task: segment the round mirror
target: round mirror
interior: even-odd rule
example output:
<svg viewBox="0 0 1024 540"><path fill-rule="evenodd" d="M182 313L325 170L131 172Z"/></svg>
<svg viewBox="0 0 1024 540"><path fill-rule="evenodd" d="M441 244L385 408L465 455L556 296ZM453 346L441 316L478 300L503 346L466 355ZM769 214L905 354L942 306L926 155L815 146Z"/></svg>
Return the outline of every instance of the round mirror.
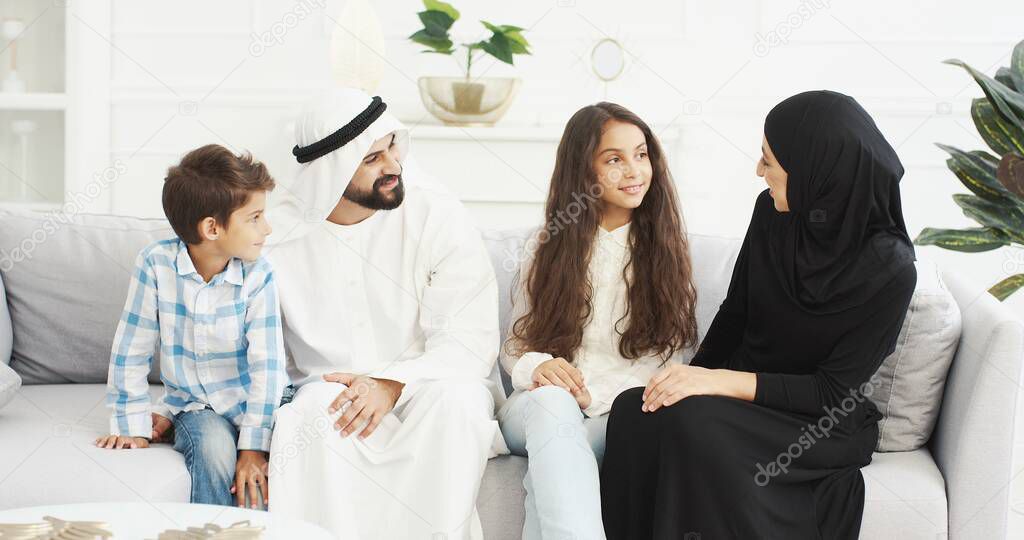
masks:
<svg viewBox="0 0 1024 540"><path fill-rule="evenodd" d="M615 79L620 76L625 67L625 54L623 49L619 43L615 40L610 38L606 38L597 42L592 49L591 54L591 63L592 69L596 76L603 81L607 82Z"/></svg>

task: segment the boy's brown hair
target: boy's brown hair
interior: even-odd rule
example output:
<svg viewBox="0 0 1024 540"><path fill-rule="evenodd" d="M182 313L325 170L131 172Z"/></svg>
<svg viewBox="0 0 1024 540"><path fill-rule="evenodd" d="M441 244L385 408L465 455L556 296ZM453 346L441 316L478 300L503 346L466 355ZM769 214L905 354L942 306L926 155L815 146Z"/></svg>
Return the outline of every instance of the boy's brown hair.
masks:
<svg viewBox="0 0 1024 540"><path fill-rule="evenodd" d="M247 203L253 192L274 190L275 182L264 165L248 154L237 155L220 145L210 144L191 151L183 157L179 164L168 169L162 193L162 203L165 214L171 226L180 239L187 244L198 244L203 242L198 230L199 223L207 217L213 217L221 226L226 227L233 212Z"/></svg>

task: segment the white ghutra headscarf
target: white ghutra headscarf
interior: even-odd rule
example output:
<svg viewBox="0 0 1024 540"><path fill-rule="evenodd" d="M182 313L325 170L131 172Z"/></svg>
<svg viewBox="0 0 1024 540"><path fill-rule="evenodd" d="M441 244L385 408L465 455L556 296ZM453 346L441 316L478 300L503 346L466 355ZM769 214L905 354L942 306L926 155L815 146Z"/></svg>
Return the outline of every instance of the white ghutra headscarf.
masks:
<svg viewBox="0 0 1024 540"><path fill-rule="evenodd" d="M330 90L308 103L300 114L296 127L296 147L293 152L300 161L310 159L302 165L293 183L276 193L269 210L274 230L268 240L268 245L277 245L303 237L324 221L337 204L362 161L376 141L394 133L400 162L404 162L409 150L409 134L404 125L386 111L380 112L376 108L387 108L378 98L372 98L360 89L345 88ZM403 169L403 182L409 186L408 171ZM373 120L363 128L368 118Z"/></svg>

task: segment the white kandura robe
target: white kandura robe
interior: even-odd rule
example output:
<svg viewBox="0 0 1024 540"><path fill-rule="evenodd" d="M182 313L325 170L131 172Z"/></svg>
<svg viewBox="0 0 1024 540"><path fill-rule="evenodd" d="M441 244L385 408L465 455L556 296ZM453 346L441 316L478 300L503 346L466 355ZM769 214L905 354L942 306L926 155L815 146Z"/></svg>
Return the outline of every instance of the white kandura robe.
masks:
<svg viewBox="0 0 1024 540"><path fill-rule="evenodd" d="M504 399L495 383L495 362L499 345L497 285L485 246L460 202L432 188L407 186L405 201L397 210L379 211L361 223L344 227L326 221L299 239L270 247L266 254L272 263L279 288L290 374L300 388L292 403L278 409L270 459L270 512L317 523L341 538L376 539L449 538L481 538L475 500L488 457L507 451L493 416L495 401ZM368 439L342 438L332 427L340 413L328 415L327 407L345 386L321 381L321 375L339 370L406 383L396 407Z"/></svg>

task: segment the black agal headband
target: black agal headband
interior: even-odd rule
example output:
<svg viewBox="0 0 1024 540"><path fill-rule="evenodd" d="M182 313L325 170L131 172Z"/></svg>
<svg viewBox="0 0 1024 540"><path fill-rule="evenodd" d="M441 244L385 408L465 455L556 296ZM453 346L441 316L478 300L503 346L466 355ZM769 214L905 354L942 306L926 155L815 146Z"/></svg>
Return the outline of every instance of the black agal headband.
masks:
<svg viewBox="0 0 1024 540"><path fill-rule="evenodd" d="M387 106L379 96L374 96L369 106L351 121L333 133L324 138L305 147L294 146L292 152L299 163L306 163L323 156L345 145L363 132L386 110Z"/></svg>

